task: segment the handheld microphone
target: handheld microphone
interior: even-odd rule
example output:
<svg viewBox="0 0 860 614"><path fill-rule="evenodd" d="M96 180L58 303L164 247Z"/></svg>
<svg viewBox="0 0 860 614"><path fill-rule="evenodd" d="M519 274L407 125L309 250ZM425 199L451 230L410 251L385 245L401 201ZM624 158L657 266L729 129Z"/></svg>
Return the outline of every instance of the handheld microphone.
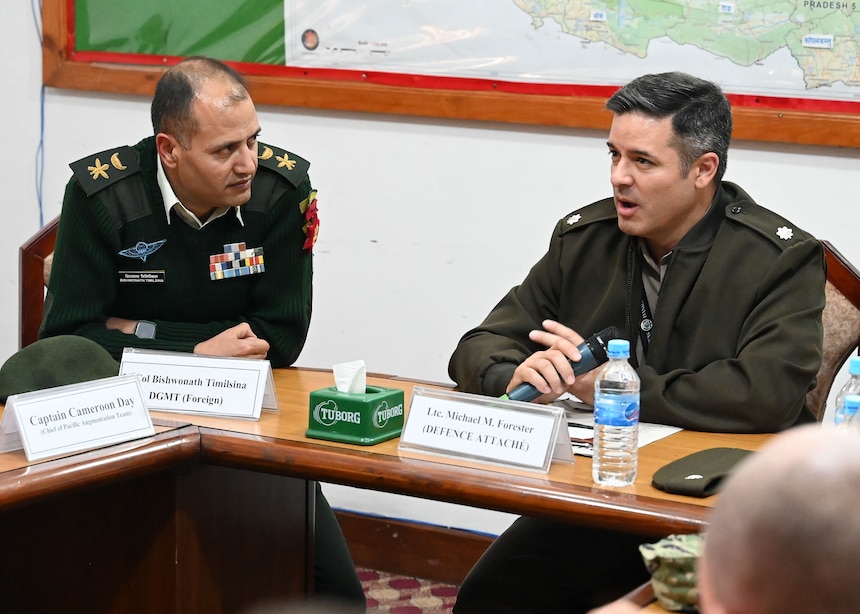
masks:
<svg viewBox="0 0 860 614"><path fill-rule="evenodd" d="M577 347L582 356L579 362L570 361L574 374L578 376L595 368L607 361L607 345L610 339L623 339L624 336L616 326L610 326L594 334ZM542 395L532 384L522 383L502 398L519 401L530 401Z"/></svg>

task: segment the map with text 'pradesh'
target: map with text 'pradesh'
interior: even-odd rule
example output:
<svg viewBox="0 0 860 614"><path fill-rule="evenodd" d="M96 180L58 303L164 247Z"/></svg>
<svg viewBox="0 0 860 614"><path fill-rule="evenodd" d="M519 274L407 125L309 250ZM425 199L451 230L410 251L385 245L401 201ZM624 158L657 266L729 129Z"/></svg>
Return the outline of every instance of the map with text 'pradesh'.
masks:
<svg viewBox="0 0 860 614"><path fill-rule="evenodd" d="M565 33L590 41L600 41L641 58L647 57L649 42L665 36L679 45L692 45L742 66L753 66L784 47L798 63L807 89L839 83L860 88L860 14L857 10L857 0L678 0L671 2L660 0L620 0L609 2L550 0L514 0L515 4L531 16L534 27L541 27L549 20L556 22Z"/></svg>
<svg viewBox="0 0 860 614"><path fill-rule="evenodd" d="M719 82L728 92L853 101L860 100L860 0L468 0L285 0L286 64L291 66L350 69L435 76L494 79L533 84L619 85L647 72L681 70Z"/></svg>

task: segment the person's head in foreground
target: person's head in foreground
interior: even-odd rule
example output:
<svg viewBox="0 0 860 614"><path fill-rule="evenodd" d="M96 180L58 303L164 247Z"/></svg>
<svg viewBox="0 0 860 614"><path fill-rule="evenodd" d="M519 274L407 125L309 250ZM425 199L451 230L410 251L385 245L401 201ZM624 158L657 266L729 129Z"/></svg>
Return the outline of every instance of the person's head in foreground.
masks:
<svg viewBox="0 0 860 614"><path fill-rule="evenodd" d="M860 612L860 585L857 568L860 557L860 436L856 433L811 425L790 430L776 437L758 453L742 464L727 482L711 515L697 572L700 610L703 614L844 614Z"/></svg>

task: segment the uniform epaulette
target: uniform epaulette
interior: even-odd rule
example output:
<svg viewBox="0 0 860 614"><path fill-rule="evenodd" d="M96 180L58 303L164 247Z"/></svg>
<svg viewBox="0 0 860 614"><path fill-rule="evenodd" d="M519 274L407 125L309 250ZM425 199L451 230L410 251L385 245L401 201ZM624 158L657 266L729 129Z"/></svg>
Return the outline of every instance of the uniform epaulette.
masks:
<svg viewBox="0 0 860 614"><path fill-rule="evenodd" d="M122 146L85 157L69 165L80 186L88 196L92 195L124 178L134 174L140 171L140 164L139 153L130 146Z"/></svg>
<svg viewBox="0 0 860 614"><path fill-rule="evenodd" d="M258 145L258 157L260 165L281 175L295 187L298 187L301 183L307 179L310 163L306 160L292 153L276 147L259 142Z"/></svg>
<svg viewBox="0 0 860 614"><path fill-rule="evenodd" d="M561 234L580 228L589 224L610 219L616 219L617 216L613 199L608 198L582 208L571 213L561 220Z"/></svg>
<svg viewBox="0 0 860 614"><path fill-rule="evenodd" d="M809 234L781 216L751 201L744 202L742 201L731 204L726 207L726 217L756 231L763 236L769 239L775 244L784 249L800 241L812 238Z"/></svg>

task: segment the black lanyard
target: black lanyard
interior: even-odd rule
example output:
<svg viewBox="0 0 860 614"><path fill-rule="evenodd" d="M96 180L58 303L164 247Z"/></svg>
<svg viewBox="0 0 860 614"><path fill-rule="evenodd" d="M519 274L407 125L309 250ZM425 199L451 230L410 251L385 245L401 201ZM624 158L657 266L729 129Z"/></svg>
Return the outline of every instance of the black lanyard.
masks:
<svg viewBox="0 0 860 614"><path fill-rule="evenodd" d="M638 334L642 350L642 356L647 356L651 338L651 331L653 327L653 320L642 278L641 260L636 267L636 257L642 258L635 241L631 240L628 247L627 270L627 286L626 309L627 331L630 336ZM632 305L634 298L634 290L637 286L641 298L639 309L639 313L634 316L632 312ZM638 357L638 351L632 354ZM637 357L636 363L637 367L639 362ZM638 320L638 324L633 323Z"/></svg>
<svg viewBox="0 0 860 614"><path fill-rule="evenodd" d="M647 300L647 296L644 291L644 283L643 286L643 295L640 308L641 318L639 328L639 334L645 356L647 356L651 338L651 331L653 327L653 321L650 308Z"/></svg>

